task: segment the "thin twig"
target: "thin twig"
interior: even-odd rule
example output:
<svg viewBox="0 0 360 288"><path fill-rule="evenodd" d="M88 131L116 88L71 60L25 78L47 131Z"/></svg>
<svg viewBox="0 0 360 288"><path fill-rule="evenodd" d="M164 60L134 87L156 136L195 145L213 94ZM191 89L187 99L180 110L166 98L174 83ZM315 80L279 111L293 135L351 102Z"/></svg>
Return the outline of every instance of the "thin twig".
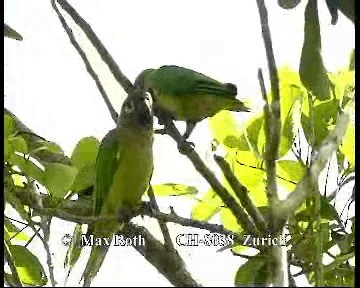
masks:
<svg viewBox="0 0 360 288"><path fill-rule="evenodd" d="M223 157L214 154L214 159L222 171L226 179L235 193L240 202L252 218L260 233L265 233L266 225L262 215L249 196L249 192L245 186L243 186L235 176L231 170L229 164L225 161Z"/></svg>
<svg viewBox="0 0 360 288"><path fill-rule="evenodd" d="M53 287L55 287L57 283L54 276L54 266L52 262L51 252L50 249L49 244L50 232L51 216L44 216L43 215L42 220L44 219L43 223L41 224L44 236L45 237L40 237L42 243L47 255L47 263L49 271L50 280Z"/></svg>
<svg viewBox="0 0 360 288"><path fill-rule="evenodd" d="M160 228L162 232L164 240L164 244L166 248L171 249L175 249L167 226L165 221L161 220L162 219L157 219L159 223ZM148 191L147 191L152 205L155 209L156 212L160 212L160 210L157 204L155 196L153 190L152 186L150 184Z"/></svg>
<svg viewBox="0 0 360 288"><path fill-rule="evenodd" d="M112 105L106 92L100 81L99 77L94 70L91 65L85 53L77 42L74 35L72 30L67 24L64 18L60 12L55 2L57 0L51 0L52 6L56 13L63 27L69 38L71 43L79 54L82 60L83 60L87 70L95 82L97 87L99 90L108 109L112 118L115 122L117 122L118 116L118 114Z"/></svg>
<svg viewBox="0 0 360 288"><path fill-rule="evenodd" d="M123 88L128 94L133 90L133 85L130 81L122 72L119 67L105 47L97 36L94 32L91 27L77 12L66 0L56 0L60 5L71 17L74 21L82 30L90 41L101 57L104 62L106 63L114 77Z"/></svg>

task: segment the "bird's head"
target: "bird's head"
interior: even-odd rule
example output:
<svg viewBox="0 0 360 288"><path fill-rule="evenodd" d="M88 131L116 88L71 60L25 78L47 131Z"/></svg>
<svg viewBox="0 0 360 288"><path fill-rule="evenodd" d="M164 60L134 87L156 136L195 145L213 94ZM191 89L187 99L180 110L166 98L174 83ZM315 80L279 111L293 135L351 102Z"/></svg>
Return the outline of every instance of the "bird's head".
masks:
<svg viewBox="0 0 360 288"><path fill-rule="evenodd" d="M155 70L156 69L147 69L143 71L137 76L137 77L134 84L135 88L142 89L146 90L147 91L149 87L146 86L148 86L147 79L149 74Z"/></svg>
<svg viewBox="0 0 360 288"><path fill-rule="evenodd" d="M129 93L122 106L119 118L118 123L121 127L133 128L143 130L147 130L152 129L153 123L153 118L152 99L149 93L139 89L135 89L135 90Z"/></svg>

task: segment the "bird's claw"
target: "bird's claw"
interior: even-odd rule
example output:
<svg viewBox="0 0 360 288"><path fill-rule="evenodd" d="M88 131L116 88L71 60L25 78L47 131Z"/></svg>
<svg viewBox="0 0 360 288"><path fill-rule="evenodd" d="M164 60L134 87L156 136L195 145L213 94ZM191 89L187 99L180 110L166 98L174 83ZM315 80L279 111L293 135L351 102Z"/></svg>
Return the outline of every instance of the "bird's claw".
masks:
<svg viewBox="0 0 360 288"><path fill-rule="evenodd" d="M190 152L190 151L194 149L195 145L193 142L191 142L187 141L183 138L179 144L178 142L178 149L181 154L186 154Z"/></svg>
<svg viewBox="0 0 360 288"><path fill-rule="evenodd" d="M142 205L144 213L142 214L148 214L152 215L154 211L158 210L157 209L157 208L153 202L151 201L144 201Z"/></svg>

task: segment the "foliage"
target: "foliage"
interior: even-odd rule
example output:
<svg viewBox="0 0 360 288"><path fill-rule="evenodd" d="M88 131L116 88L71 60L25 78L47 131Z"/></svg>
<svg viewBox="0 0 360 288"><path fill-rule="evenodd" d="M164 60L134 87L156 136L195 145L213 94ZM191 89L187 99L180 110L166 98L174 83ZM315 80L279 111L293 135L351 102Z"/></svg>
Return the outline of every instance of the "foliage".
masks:
<svg viewBox="0 0 360 288"><path fill-rule="evenodd" d="M58 203L65 199L79 199L91 195L96 172L95 165L100 143L95 137L91 136L80 139L69 158L65 156L60 146L37 135L23 125L15 115L5 110L4 117L4 172L5 218L12 207L16 211L21 221L33 229L35 235L31 237L6 217L4 224L4 246L9 252L9 257L4 257L9 268L4 274L5 281L16 286L18 278L23 285L40 286L47 285L50 278L37 256L30 251L28 244L39 235L40 229L44 234L42 239L45 247L46 225L50 225L51 217L37 213L32 207L23 204L20 199L30 193L44 194ZM349 67L333 73L326 71L321 54L321 42L318 12L315 0L309 0L305 10L304 38L299 71L293 71L286 66L279 69L281 124L280 146L276 163L278 188L286 195L292 192L307 172L311 157L310 151L315 151L333 128L341 110L354 115L355 72L354 51L352 52ZM331 255L332 261L323 267L323 286L354 286L354 266L348 261L354 258L355 228L355 217L346 220L335 207L335 196L344 193L345 184L354 181L355 155L355 125L354 120L349 123L344 139L335 154L340 182L336 191L330 195L319 195L319 213L316 213L316 198L312 197L294 212L288 223L290 237L287 243L289 250L289 263L298 266L312 284L316 284L317 255ZM264 162L265 136L264 113L260 112L244 123L239 123L231 112L222 112L209 119L210 128L217 148L223 148L233 173L246 189L252 201L260 210L267 222L268 201L266 195L266 168ZM208 222L218 214L223 227L241 235L244 229L212 188L198 199L198 188L179 183L163 183L152 186L156 196L188 196L198 200L191 209L191 219ZM237 271L234 280L235 286L256 285L267 285L271 281L267 268L270 262L259 248L258 254L248 259ZM82 250L79 240L83 232L83 226L77 223L63 264L69 274L79 258ZM339 10L354 23L353 1L326 1L333 23L336 24ZM22 36L5 23L4 36L21 41ZM293 1L278 1L281 7L292 10L301 0ZM235 255L248 251L248 247L237 244L232 249ZM234 192L223 176L223 185L235 196ZM337 246L339 250L336 256L331 252ZM353 194L348 203L348 209L353 200ZM319 234L321 242L319 248L313 243L319 243Z"/></svg>

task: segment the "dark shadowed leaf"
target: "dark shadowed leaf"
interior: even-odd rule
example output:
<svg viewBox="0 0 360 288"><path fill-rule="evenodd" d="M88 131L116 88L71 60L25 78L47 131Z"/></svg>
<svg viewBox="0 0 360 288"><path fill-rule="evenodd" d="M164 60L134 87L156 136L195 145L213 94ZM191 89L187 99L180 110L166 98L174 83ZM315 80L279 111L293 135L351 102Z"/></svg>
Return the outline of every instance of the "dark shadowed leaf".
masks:
<svg viewBox="0 0 360 288"><path fill-rule="evenodd" d="M344 15L354 23L355 19L355 0L339 0L338 8Z"/></svg>
<svg viewBox="0 0 360 288"><path fill-rule="evenodd" d="M45 185L49 191L50 194L55 197L63 198L70 189L73 184L78 171L76 167L69 166L64 164L56 163L51 163L46 166L44 175Z"/></svg>
<svg viewBox="0 0 360 288"><path fill-rule="evenodd" d="M267 258L263 256L255 256L250 258L247 262L240 267L237 272L235 278L235 283L234 283L236 287L243 287L266 286L270 281L270 276L267 269Z"/></svg>
<svg viewBox="0 0 360 288"><path fill-rule="evenodd" d="M171 183L166 183L162 184L152 185L153 190L155 195L160 196L173 196L192 195L198 193L198 189L195 187L181 184Z"/></svg>
<svg viewBox="0 0 360 288"><path fill-rule="evenodd" d="M89 187L94 185L95 181L96 172L95 168L95 164L89 164L87 165L82 167L77 174L75 179L72 185L71 190L76 191L80 191L84 190Z"/></svg>
<svg viewBox="0 0 360 288"><path fill-rule="evenodd" d="M321 41L319 19L318 17L317 0L309 0L305 10L304 40L301 57L299 72L302 83L315 97L321 100L325 100L330 98L330 82L327 76L327 72L323 63L321 52Z"/></svg>
<svg viewBox="0 0 360 288"><path fill-rule="evenodd" d="M16 245L10 245L9 248L12 255L14 259L15 265L21 281L22 282L27 285L34 286L44 286L47 282L47 278L44 270L42 266L37 257L33 254L26 248L24 246Z"/></svg>
<svg viewBox="0 0 360 288"><path fill-rule="evenodd" d="M329 11L331 15L331 24L334 25L337 23L338 19L338 8L339 2L342 0L326 0L326 3Z"/></svg>
<svg viewBox="0 0 360 288"><path fill-rule="evenodd" d="M292 9L296 7L300 2L302 0L278 0L278 3L281 8L286 9Z"/></svg>
<svg viewBox="0 0 360 288"><path fill-rule="evenodd" d="M23 37L17 32L8 25L4 23L4 37L6 37L20 41L23 40Z"/></svg>

